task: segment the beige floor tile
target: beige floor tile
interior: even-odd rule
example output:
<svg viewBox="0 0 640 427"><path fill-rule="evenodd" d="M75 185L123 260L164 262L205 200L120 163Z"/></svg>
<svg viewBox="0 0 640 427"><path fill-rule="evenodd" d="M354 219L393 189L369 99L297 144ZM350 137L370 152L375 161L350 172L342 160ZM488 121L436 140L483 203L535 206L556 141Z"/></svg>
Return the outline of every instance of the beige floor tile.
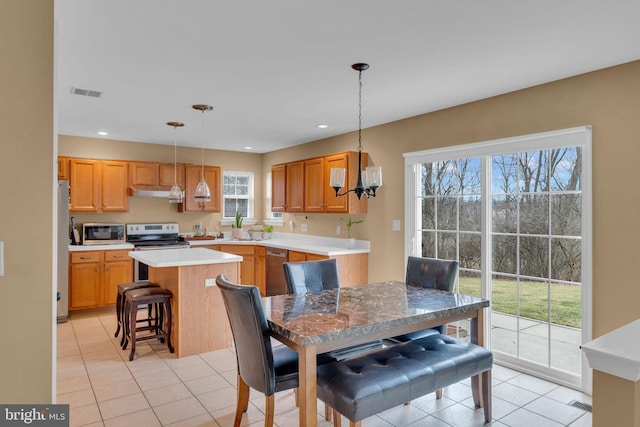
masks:
<svg viewBox="0 0 640 427"><path fill-rule="evenodd" d="M236 406L234 405L214 411L210 411L210 413L221 427L233 427L234 425ZM252 424L257 423L264 425L265 414L252 404L250 402L247 412L242 416L241 426L248 426Z"/></svg>
<svg viewBox="0 0 640 427"><path fill-rule="evenodd" d="M149 405L145 397L142 393L137 393L139 394L130 395L108 400L98 402L102 417L105 420L140 411L149 408Z"/></svg>
<svg viewBox="0 0 640 427"><path fill-rule="evenodd" d="M187 387L182 383L177 383L177 384L146 391L144 394L152 407L161 405L176 401L185 399L193 396Z"/></svg>
<svg viewBox="0 0 640 427"><path fill-rule="evenodd" d="M178 376L182 381L187 381L217 374L216 371L203 361L201 360L201 364L196 364L189 366L172 367L172 369Z"/></svg>
<svg viewBox="0 0 640 427"><path fill-rule="evenodd" d="M219 424L213 419L211 415L207 413L196 417L176 422L168 425L167 427L219 427Z"/></svg>
<svg viewBox="0 0 640 427"><path fill-rule="evenodd" d="M71 378L58 380L56 385L57 387L57 394L65 394L77 391L84 390L91 390L91 385L88 376L84 375L85 376L78 376Z"/></svg>
<svg viewBox="0 0 640 427"><path fill-rule="evenodd" d="M93 391L85 390L84 390L58 395L56 400L58 404L69 404L71 409L92 404L96 404L96 400Z"/></svg>
<svg viewBox="0 0 640 427"><path fill-rule="evenodd" d="M76 408L70 408L69 417L69 421L70 427L83 426L93 423L100 422L102 421L101 415L97 404L90 404L92 405L87 405Z"/></svg>
<svg viewBox="0 0 640 427"><path fill-rule="evenodd" d="M188 381L184 381L184 383L194 395L197 395L221 389L227 388L231 385L219 374L213 374L215 375L210 375ZM235 388L233 392L235 394Z"/></svg>
<svg viewBox="0 0 640 427"><path fill-rule="evenodd" d="M135 375L134 377L136 382L138 383L142 391L146 391L164 387L175 384L181 383L180 379L171 371L170 371L159 374Z"/></svg>
<svg viewBox="0 0 640 427"><path fill-rule="evenodd" d="M235 354L231 350L227 349L223 349L212 352L201 354L200 357L215 370L220 373L228 371L237 371L237 367Z"/></svg>
<svg viewBox="0 0 640 427"><path fill-rule="evenodd" d="M192 418L196 416L202 415L207 413L206 409L202 406L196 398L192 397L182 400L173 402L163 405L155 406L153 409L161 423L165 425Z"/></svg>
<svg viewBox="0 0 640 427"><path fill-rule="evenodd" d="M215 411L219 409L236 405L237 399L236 390L231 387L221 389L197 395L197 398L208 411Z"/></svg>
<svg viewBox="0 0 640 427"><path fill-rule="evenodd" d="M94 386L93 389L97 401L99 402L141 393L141 390L137 383L132 379L125 381Z"/></svg>
<svg viewBox="0 0 640 427"><path fill-rule="evenodd" d="M144 410L132 413L109 419L104 422L105 427L157 427L161 425L154 412L150 409Z"/></svg>

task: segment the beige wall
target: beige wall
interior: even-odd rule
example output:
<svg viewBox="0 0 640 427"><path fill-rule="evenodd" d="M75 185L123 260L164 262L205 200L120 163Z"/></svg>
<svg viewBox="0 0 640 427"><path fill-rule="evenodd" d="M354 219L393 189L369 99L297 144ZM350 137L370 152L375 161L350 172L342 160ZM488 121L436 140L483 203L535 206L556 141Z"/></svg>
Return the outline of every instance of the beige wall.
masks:
<svg viewBox="0 0 640 427"><path fill-rule="evenodd" d="M125 213L92 214L72 213L78 223L95 222L135 223L140 222L178 222L182 232L192 232L194 224L199 223L210 231L229 231L231 226L220 226L219 222L223 213L202 213L196 212L178 213L176 205L168 203L167 199L136 198L129 198L129 212ZM173 163L174 155L173 145L156 145L127 141L120 141L59 135L59 155L72 157L119 160L130 160ZM222 171L248 171L254 173L256 196L254 210L257 218L262 219L263 203L262 155L229 151L205 150L205 164L222 167ZM197 148L177 147L177 161L182 163L201 164L202 149Z"/></svg>
<svg viewBox="0 0 640 427"><path fill-rule="evenodd" d="M4 241L4 276L0 278L0 341L2 349L0 360L0 403L52 403L53 356L52 337L54 331L52 253L52 221L54 186L53 172L54 142L53 109L53 1L12 1L3 3L0 19L0 120L2 131L0 136L0 241Z"/></svg>
<svg viewBox="0 0 640 427"><path fill-rule="evenodd" d="M640 61L622 65L472 103L363 130L363 145L373 163L383 166L383 185L377 197L369 201L369 212L364 223L357 225L356 236L370 239L371 245L369 280L402 279L404 274L403 232L391 232L391 219L404 219L403 153L586 125L593 125L593 228L592 232L594 245L593 262L593 336L596 337L638 318L639 314L640 288L634 281L640 256L637 222L640 217L640 168L637 163L640 153ZM298 146L264 155L265 172L271 164L356 148L357 141L354 133ZM309 230L313 233L332 235L340 215L310 215ZM300 216L287 216L297 223L304 219Z"/></svg>

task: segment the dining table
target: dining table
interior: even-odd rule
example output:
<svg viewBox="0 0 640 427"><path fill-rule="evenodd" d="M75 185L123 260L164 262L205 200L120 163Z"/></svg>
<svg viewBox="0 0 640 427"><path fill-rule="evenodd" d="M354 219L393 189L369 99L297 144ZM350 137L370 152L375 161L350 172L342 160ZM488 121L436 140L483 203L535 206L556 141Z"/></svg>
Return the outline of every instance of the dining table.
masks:
<svg viewBox="0 0 640 427"><path fill-rule="evenodd" d="M299 353L299 384L298 395L300 426L311 427L317 425L317 370L316 355L369 342L447 324L459 320L470 319L469 336L471 342L482 346L484 342L483 310L490 305L489 300L473 296L410 285L397 281L384 281L302 294L269 296L262 300L271 336ZM481 396L480 375L471 378L475 396Z"/></svg>

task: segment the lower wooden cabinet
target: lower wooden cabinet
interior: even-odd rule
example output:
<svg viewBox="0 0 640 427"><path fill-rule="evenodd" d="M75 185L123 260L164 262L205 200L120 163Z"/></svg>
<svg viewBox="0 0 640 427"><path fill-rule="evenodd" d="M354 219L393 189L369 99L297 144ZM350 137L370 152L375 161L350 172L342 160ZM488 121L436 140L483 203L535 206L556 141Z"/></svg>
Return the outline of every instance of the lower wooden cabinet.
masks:
<svg viewBox="0 0 640 427"><path fill-rule="evenodd" d="M262 246L255 246L255 285L259 288L261 295L266 296L266 248Z"/></svg>
<svg viewBox="0 0 640 427"><path fill-rule="evenodd" d="M315 254L290 250L288 261L293 262L313 261L331 259L336 259L338 268L338 273L341 287L358 285L368 283L368 254L365 253L361 254L329 256Z"/></svg>
<svg viewBox="0 0 640 427"><path fill-rule="evenodd" d="M70 310L114 305L116 301L118 284L133 281L133 261L128 255L129 250L108 250L106 251L87 251L70 253L69 278L69 291L70 299L69 304Z"/></svg>
<svg viewBox="0 0 640 427"><path fill-rule="evenodd" d="M241 264L240 283L247 285L256 285L255 276L255 245L219 245L219 251L242 256L243 260Z"/></svg>

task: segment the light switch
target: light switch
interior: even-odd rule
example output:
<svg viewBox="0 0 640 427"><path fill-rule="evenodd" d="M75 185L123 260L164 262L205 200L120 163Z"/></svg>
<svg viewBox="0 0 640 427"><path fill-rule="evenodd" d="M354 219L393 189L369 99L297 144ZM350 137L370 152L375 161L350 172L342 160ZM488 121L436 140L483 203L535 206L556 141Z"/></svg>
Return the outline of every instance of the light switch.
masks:
<svg viewBox="0 0 640 427"><path fill-rule="evenodd" d="M2 241L0 241L0 277L4 276L4 242Z"/></svg>
<svg viewBox="0 0 640 427"><path fill-rule="evenodd" d="M216 284L216 280L213 278L209 278L211 279L205 279L205 287L213 287L217 286Z"/></svg>
<svg viewBox="0 0 640 427"><path fill-rule="evenodd" d="M304 223L302 224L301 225L301 231L304 232L308 232L308 224Z"/></svg>
<svg viewBox="0 0 640 427"><path fill-rule="evenodd" d="M392 231L400 231L401 229L401 221L399 220L392 220Z"/></svg>

